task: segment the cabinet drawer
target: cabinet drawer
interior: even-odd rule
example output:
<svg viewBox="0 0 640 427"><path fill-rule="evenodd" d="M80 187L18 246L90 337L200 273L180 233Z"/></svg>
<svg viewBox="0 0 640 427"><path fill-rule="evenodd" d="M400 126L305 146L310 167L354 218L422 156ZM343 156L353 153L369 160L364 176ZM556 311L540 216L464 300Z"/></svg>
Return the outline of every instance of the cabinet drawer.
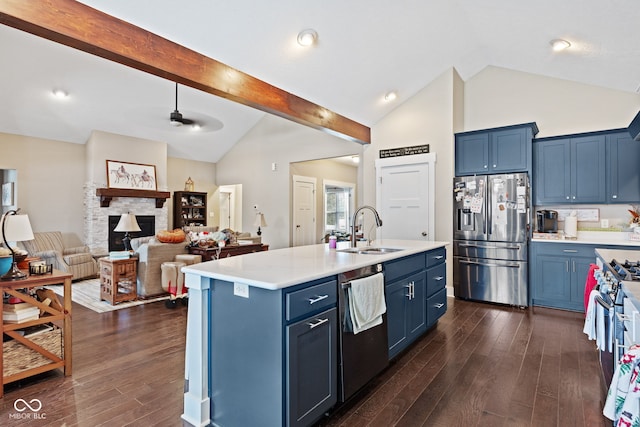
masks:
<svg viewBox="0 0 640 427"><path fill-rule="evenodd" d="M335 306L337 301L337 280L332 280L292 292L286 294L286 320L288 321L310 313L315 312L326 307Z"/></svg>
<svg viewBox="0 0 640 427"><path fill-rule="evenodd" d="M595 259L595 246L591 245L579 244L544 243L543 243L535 242L535 249L537 254L564 256L569 256L592 257Z"/></svg>
<svg viewBox="0 0 640 427"><path fill-rule="evenodd" d="M440 263L444 263L446 260L446 248L440 248L427 252L426 257L426 264L427 268L436 265Z"/></svg>
<svg viewBox="0 0 640 427"><path fill-rule="evenodd" d="M447 300L446 289L442 289L434 295L428 298L427 299L427 327L429 327L435 323L447 310Z"/></svg>
<svg viewBox="0 0 640 427"><path fill-rule="evenodd" d="M446 283L446 264L440 264L440 265L427 269L427 296L430 296L441 289L445 287Z"/></svg>
<svg viewBox="0 0 640 427"><path fill-rule="evenodd" d="M395 260L385 263L384 267L385 275L385 283L388 284L401 277L403 277L413 273L424 269L426 265L425 253L420 253Z"/></svg>

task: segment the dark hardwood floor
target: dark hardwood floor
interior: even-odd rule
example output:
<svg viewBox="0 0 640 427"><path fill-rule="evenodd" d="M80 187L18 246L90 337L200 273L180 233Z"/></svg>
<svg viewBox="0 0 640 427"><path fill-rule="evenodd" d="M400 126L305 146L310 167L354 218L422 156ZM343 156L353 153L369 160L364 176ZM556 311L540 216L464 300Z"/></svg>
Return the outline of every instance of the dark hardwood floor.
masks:
<svg viewBox="0 0 640 427"><path fill-rule="evenodd" d="M582 333L584 319L581 314L541 308L518 309L448 298L449 310L436 326L398 358L354 399L318 423L318 427L341 426L573 426L605 426L612 424L601 415L605 392L600 377L595 344ZM51 373L6 386L4 397L0 399L0 426L181 426L186 318L186 308L166 309L163 303L153 303L99 315L74 303L73 311L73 376L65 378L61 373ZM31 420L15 419L14 401L35 399L41 400L46 419Z"/></svg>

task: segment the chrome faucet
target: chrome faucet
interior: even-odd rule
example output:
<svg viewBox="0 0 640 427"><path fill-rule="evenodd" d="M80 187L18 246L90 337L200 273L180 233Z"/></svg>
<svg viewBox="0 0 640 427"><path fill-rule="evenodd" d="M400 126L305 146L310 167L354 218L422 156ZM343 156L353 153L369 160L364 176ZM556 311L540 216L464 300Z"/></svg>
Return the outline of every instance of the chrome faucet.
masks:
<svg viewBox="0 0 640 427"><path fill-rule="evenodd" d="M375 220L377 228L382 226L382 221L376 209L368 205L364 205L357 209L354 214L352 218L352 222L351 227L352 231L351 238L351 247L356 247L356 222L358 214L364 209L370 209L374 215Z"/></svg>

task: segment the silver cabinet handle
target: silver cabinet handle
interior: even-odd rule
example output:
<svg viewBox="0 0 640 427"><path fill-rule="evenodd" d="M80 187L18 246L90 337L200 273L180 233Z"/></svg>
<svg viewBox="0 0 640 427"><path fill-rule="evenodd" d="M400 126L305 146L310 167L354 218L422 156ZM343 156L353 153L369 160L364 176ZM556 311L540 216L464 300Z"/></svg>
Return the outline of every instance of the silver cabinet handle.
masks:
<svg viewBox="0 0 640 427"><path fill-rule="evenodd" d="M613 200L614 199L617 199L617 195L613 194L615 195L612 195Z"/></svg>
<svg viewBox="0 0 640 427"><path fill-rule="evenodd" d="M414 299L415 297L415 284L413 280L411 283L411 299Z"/></svg>
<svg viewBox="0 0 640 427"><path fill-rule="evenodd" d="M563 249L563 252L568 253L576 253L579 251L577 250L569 250L565 249L564 251Z"/></svg>
<svg viewBox="0 0 640 427"><path fill-rule="evenodd" d="M566 199L568 200L571 198L568 196L566 196Z"/></svg>
<svg viewBox="0 0 640 427"><path fill-rule="evenodd" d="M493 168L496 168L498 166L495 164L493 164Z"/></svg>
<svg viewBox="0 0 640 427"><path fill-rule="evenodd" d="M438 309L442 308L444 305L443 303L440 303L433 305Z"/></svg>
<svg viewBox="0 0 640 427"><path fill-rule="evenodd" d="M443 256L440 255L432 257L437 260L439 260L445 257Z"/></svg>
<svg viewBox="0 0 640 427"><path fill-rule="evenodd" d="M317 321L314 323L312 322L308 323L308 327L309 325L311 330L312 329L323 324L328 322L330 320L327 318L323 319L314 319Z"/></svg>
<svg viewBox="0 0 640 427"><path fill-rule="evenodd" d="M310 305L314 304L315 303L325 299L329 297L328 293L327 295L318 296L314 298L309 298L308 300Z"/></svg>
<svg viewBox="0 0 640 427"><path fill-rule="evenodd" d="M433 278L438 281L445 279L444 278L443 276L442 276L437 276Z"/></svg>
<svg viewBox="0 0 640 427"><path fill-rule="evenodd" d="M405 295L408 299L409 300L413 299L412 298L411 282L408 283L408 284L404 286L404 287L408 289L408 293L409 294Z"/></svg>

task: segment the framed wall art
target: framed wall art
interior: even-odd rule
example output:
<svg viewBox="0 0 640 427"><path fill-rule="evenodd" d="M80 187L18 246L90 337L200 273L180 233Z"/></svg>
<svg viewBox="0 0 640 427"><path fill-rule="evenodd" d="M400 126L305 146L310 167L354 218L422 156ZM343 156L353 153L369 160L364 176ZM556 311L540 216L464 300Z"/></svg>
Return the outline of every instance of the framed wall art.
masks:
<svg viewBox="0 0 640 427"><path fill-rule="evenodd" d="M157 190L156 170L154 165L142 164L110 160L106 161L107 182L109 188L133 189L146 190Z"/></svg>
<svg viewBox="0 0 640 427"><path fill-rule="evenodd" d="M2 184L2 206L12 206L14 203L14 184L13 182L10 182Z"/></svg>

